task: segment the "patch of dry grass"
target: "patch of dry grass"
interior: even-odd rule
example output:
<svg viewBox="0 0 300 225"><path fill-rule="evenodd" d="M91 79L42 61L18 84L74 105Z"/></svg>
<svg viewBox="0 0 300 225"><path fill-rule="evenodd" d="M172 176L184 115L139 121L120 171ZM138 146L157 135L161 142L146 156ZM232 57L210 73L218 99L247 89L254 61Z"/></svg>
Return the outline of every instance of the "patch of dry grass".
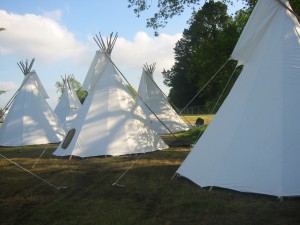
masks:
<svg viewBox="0 0 300 225"><path fill-rule="evenodd" d="M0 153L13 160L57 187L68 187L64 189L57 190L5 160L0 158L0 220L2 225L71 225L76 224L87 225L91 224L110 225L134 225L138 224L149 225L161 224L166 225L192 225L211 224L215 225L238 224L246 225L251 224L259 225L268 224L284 224L295 225L300 223L300 198L293 198L280 202L277 198L268 196L242 193L216 188L211 191L199 187L183 177L171 179L177 169L190 151L190 147L172 147L166 150L145 154L138 160L139 155L112 157L95 157L83 159L77 158L61 158L51 155L57 145L48 145L46 152L34 169L32 165L47 146L34 146L18 148L0 148ZM132 166L125 175L118 181L118 185L111 185L131 166Z"/></svg>
<svg viewBox="0 0 300 225"><path fill-rule="evenodd" d="M208 125L212 120L214 118L214 114L202 114L200 115L187 115L181 116L184 120L189 122L190 124L194 125L198 117L202 118L204 121L204 125Z"/></svg>

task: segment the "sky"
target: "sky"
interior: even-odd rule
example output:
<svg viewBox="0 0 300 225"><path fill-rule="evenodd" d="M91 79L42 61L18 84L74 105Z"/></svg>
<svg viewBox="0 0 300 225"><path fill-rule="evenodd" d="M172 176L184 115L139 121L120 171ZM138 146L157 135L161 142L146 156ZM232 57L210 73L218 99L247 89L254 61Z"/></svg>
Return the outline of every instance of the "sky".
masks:
<svg viewBox="0 0 300 225"><path fill-rule="evenodd" d="M76 80L83 82L95 53L99 48L92 38L100 32L103 37L109 36L111 32L118 33L118 38L111 55L113 61L132 86L137 90L142 72L142 65L156 63L156 68L154 72L154 79L163 91L168 94L169 88L163 84L163 78L161 71L170 69L174 63L174 48L176 43L182 36L183 30L189 27L187 23L191 16L191 10L186 10L182 15L172 18L165 27L160 29L158 37L154 36L154 30L146 27L146 19L152 16L155 9L147 11L137 18L132 9L128 7L128 0L87 0L83 1L65 0L1 0L0 5L0 27L5 27L6 31L0 31L0 90L7 90L8 92L0 96L0 108L3 108L17 90L23 80L24 76L16 63L35 58L33 68L37 73L49 96L48 103L54 109L58 101L59 95L55 86L56 81L61 81L61 76L73 74ZM231 10L239 9L238 5Z"/></svg>

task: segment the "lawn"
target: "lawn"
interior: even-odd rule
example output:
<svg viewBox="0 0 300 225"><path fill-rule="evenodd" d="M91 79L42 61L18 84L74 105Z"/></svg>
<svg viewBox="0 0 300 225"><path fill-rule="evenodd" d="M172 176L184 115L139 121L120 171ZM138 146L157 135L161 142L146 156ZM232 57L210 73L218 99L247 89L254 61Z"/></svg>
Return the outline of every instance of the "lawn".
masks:
<svg viewBox="0 0 300 225"><path fill-rule="evenodd" d="M95 157L83 159L73 157L72 159L55 157L51 154L57 146L53 145L33 146L13 148L0 147L0 153L52 184L50 185L32 175L6 160L0 159L0 217L1 225L70 225L74 224L87 225L111 225L145 225L193 225L210 224L214 225L239 224L253 224L258 225L265 224L292 225L300 224L300 198L290 198L280 201L275 197L243 193L215 188L211 192L207 189L202 189L184 177L177 177L171 179L182 162L191 150L189 146L177 146L161 151L139 155L112 157ZM45 153L37 163L35 168L31 168L45 149ZM127 169L127 173L121 177ZM113 185L117 180L117 184Z"/></svg>

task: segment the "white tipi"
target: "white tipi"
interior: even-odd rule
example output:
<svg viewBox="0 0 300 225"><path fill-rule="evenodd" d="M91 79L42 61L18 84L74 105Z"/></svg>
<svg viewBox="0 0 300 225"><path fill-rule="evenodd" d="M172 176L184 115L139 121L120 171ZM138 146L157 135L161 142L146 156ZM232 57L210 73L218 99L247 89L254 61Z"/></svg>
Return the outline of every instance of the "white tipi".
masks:
<svg viewBox="0 0 300 225"><path fill-rule="evenodd" d="M231 57L244 66L240 75L230 93L213 120L203 135L178 170L177 173L188 178L202 187L213 186L227 188L243 192L259 193L281 197L300 195L300 166L299 162L300 154L300 128L299 123L300 107L298 103L300 98L300 26L295 16L291 13L288 1L266 0L259 0L233 52Z"/></svg>
<svg viewBox="0 0 300 225"><path fill-rule="evenodd" d="M64 87L63 90L62 94L58 103L54 110L54 111L62 123L65 128L65 130L69 130L70 126L71 127L72 123L76 117L78 112L81 107L81 103L78 98L71 81L74 77L71 75L67 76L64 77L66 78L62 78Z"/></svg>
<svg viewBox="0 0 300 225"><path fill-rule="evenodd" d="M181 118L172 107L164 94L161 90L157 85L153 78L153 73L155 69L155 64L149 65L145 63L139 85L138 92L139 95L143 100L148 107L144 106L144 104L141 104L146 115L148 119L151 123L153 128L160 134L175 133L189 130L190 128Z"/></svg>
<svg viewBox="0 0 300 225"><path fill-rule="evenodd" d="M48 96L35 71L30 71L34 60L32 60L31 64L21 62L18 64L25 76L21 86L18 90L0 130L0 146L19 146L43 144L60 142L63 138L64 132L60 127L60 123L57 117L45 99L49 97Z"/></svg>
<svg viewBox="0 0 300 225"><path fill-rule="evenodd" d="M106 46L101 37L102 42L96 41L102 51L96 54L99 58L93 60L92 67L89 71L94 71L94 74L88 73L93 82L85 82L88 88L89 93L83 104L79 114L74 122L73 127L60 145L54 153L54 155L62 156L73 155L81 157L86 157L106 155L110 155L114 156L127 154L142 153L164 149L168 147L156 132L152 130L140 106L138 106L128 88L123 82L120 76L110 58L110 54L114 43L111 37L108 41Z"/></svg>

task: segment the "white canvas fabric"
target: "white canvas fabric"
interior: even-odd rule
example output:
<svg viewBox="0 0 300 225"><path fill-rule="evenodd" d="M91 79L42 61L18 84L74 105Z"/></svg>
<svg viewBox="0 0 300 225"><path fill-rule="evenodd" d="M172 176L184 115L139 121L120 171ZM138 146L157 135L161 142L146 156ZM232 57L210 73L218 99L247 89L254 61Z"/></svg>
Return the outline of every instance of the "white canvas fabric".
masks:
<svg viewBox="0 0 300 225"><path fill-rule="evenodd" d="M244 65L243 69L233 88L208 128L178 170L177 173L191 180L202 187L213 186L227 188L243 192L248 192L279 196L295 196L300 195L300 166L299 162L300 154L300 128L299 123L300 107L298 103L300 98L300 50L299 23L293 15L275 0L259 0L233 52L232 57ZM288 1L283 1L289 7Z"/></svg>
<svg viewBox="0 0 300 225"><path fill-rule="evenodd" d="M49 97L47 93L38 76L36 72L33 69L33 71L26 75L25 76L21 86L27 81L27 78L30 78L30 80L37 90L39 94L40 95L45 99L49 99Z"/></svg>
<svg viewBox="0 0 300 225"><path fill-rule="evenodd" d="M167 99L158 87L153 79L153 75L143 69L143 72L140 81L138 91L139 96L141 97L148 107L146 107L144 103L140 102L141 106L152 126L159 134L166 134L171 132L175 133L189 130L190 128L181 118L172 107ZM147 108L149 107L152 111L152 112ZM154 116L153 111L155 114Z"/></svg>
<svg viewBox="0 0 300 225"><path fill-rule="evenodd" d="M128 88L122 81L120 76L111 62L104 64L101 74L94 74L94 77L98 77L93 89L87 97L74 123L75 134L67 148L62 148L63 141L54 153L54 155L63 156L72 155L81 157L85 157L109 155L115 156L129 154L142 153L169 148L156 132L152 130L141 108L136 103ZM101 70L95 70L95 73L99 73Z"/></svg>
<svg viewBox="0 0 300 225"><path fill-rule="evenodd" d="M107 62L107 58L104 51L98 50L95 55L89 69L84 81L81 89L87 91L87 92L91 92L96 84L99 77L102 73L103 69L105 66Z"/></svg>
<svg viewBox="0 0 300 225"><path fill-rule="evenodd" d="M17 146L34 145L60 142L63 138L64 132L60 127L59 121L52 109L45 100L46 92L39 92L44 89L38 78L37 73L34 70L25 76L23 83L11 106L5 119L0 129L0 146Z"/></svg>
<svg viewBox="0 0 300 225"><path fill-rule="evenodd" d="M63 82L64 82L64 87L63 92L57 105L54 110L54 111L60 120L65 130L69 130L72 125L73 122L77 115L77 114L81 107L81 104L73 87L71 83L67 80L69 78L65 78Z"/></svg>

